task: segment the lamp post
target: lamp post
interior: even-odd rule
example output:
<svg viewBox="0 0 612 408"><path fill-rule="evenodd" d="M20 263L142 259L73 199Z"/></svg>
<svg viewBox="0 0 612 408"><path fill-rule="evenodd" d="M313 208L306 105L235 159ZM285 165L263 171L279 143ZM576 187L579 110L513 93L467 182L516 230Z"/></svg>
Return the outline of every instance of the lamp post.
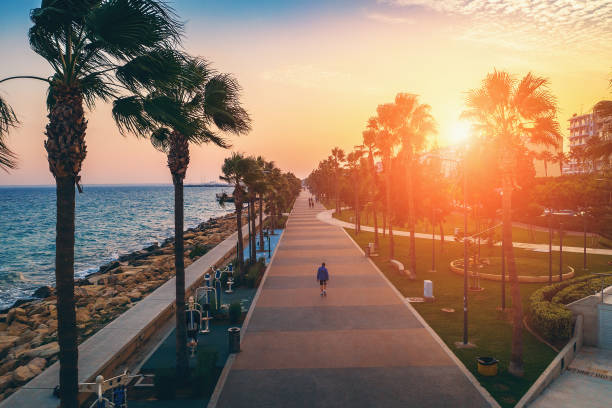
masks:
<svg viewBox="0 0 612 408"><path fill-rule="evenodd" d="M583 209L580 213L583 219L583 241L584 245L583 250L583 271L587 271L588 270L587 265L587 236L586 213Z"/></svg>
<svg viewBox="0 0 612 408"><path fill-rule="evenodd" d="M468 220L467 197L467 149L463 161L464 167L463 171L464 197L464 265L464 289L463 306L464 310L463 335L463 344L468 345L468 299L467 295L468 289L468 245L467 238Z"/></svg>
<svg viewBox="0 0 612 408"><path fill-rule="evenodd" d="M549 285L553 284L552 283L552 233L551 220L552 210L549 209L546 215L548 220L549 238L549 260L548 264L549 276Z"/></svg>
<svg viewBox="0 0 612 408"><path fill-rule="evenodd" d="M436 272L435 261L435 211L432 206L432 266L430 272Z"/></svg>
<svg viewBox="0 0 612 408"><path fill-rule="evenodd" d="M559 269L559 282L563 281L562 280L563 259L563 224L561 220L560 219L559 226L559 236L560 248Z"/></svg>

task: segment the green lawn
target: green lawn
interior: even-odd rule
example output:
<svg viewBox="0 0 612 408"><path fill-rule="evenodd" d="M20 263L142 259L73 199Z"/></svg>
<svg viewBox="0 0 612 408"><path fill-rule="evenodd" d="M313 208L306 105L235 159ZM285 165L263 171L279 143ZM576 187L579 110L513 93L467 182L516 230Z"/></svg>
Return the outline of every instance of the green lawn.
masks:
<svg viewBox="0 0 612 408"><path fill-rule="evenodd" d="M470 292L468 297L469 313L469 340L478 346L474 349L455 349L454 342L462 340L463 326L462 301L463 297L463 277L449 271L448 265L451 260L463 257L463 246L455 242L446 242L444 253L440 253L439 242L436 251L437 273L426 272L431 268L431 240L417 239L417 279L412 281L396 272L388 263L388 239L381 239L380 256L372 258L379 267L404 296L423 296L423 279L433 280L434 286L434 294L436 301L432 303L414 303L413 306L481 383L497 400L504 407L513 407L554 357L556 353L525 330L523 335L525 376L519 379L508 374L507 369L511 348L511 334L512 328L508 315L496 310L500 305L501 282L487 281L482 280L480 285L486 289L481 292ZM500 373L495 377L482 377L477 373L476 356L492 356L500 360ZM548 254L516 249L515 253L520 260L520 264L534 265L542 270L548 270ZM408 266L408 237L396 237L395 246L396 259ZM589 261L592 272L604 272L612 269L608 264L612 257L589 255ZM361 233L356 237L352 229L346 230L362 248L373 241L373 233ZM576 267L577 275L581 276L582 254L566 254L563 261ZM523 307L527 304L528 297L543 284L521 284L521 291ZM489 248L482 246L483 256L499 256L499 248ZM508 284L506 296L507 307L512 307ZM442 312L441 308L453 308L455 313Z"/></svg>
<svg viewBox="0 0 612 408"><path fill-rule="evenodd" d="M513 241L527 243L548 244L549 237L547 231L531 231L527 228L513 227ZM446 217L444 225L444 234L454 235L454 228L459 228L463 230L464 222L463 215L457 213L453 213ZM612 241L601 237L587 237L587 247L592 248L612 248ZM563 241L564 246L584 247L584 237L564 234ZM354 223L354 211L351 209L344 209L339 217L335 213L333 216L344 221ZM432 232L431 224L425 221L419 221L415 227L416 232L428 233ZM373 217L371 215L362 214L362 225L373 226ZM470 216L468 219L468 231L472 234L476 232L476 223ZM553 245L559 245L558 230L553 232ZM393 226L394 230L408 231L406 226ZM501 235L501 225L496 230L496 239L500 239ZM378 214L378 227L382 228L382 214ZM336 207L326 205L327 209ZM481 230L489 227L482 225ZM437 227L436 234L439 234L439 227Z"/></svg>

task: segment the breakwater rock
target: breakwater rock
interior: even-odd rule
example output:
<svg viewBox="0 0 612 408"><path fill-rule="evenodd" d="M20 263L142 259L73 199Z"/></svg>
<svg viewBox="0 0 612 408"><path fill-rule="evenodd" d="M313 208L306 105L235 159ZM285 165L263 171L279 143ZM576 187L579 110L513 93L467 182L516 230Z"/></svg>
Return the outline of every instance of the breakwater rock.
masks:
<svg viewBox="0 0 612 408"><path fill-rule="evenodd" d="M85 278L76 281L75 293L77 326L80 343L103 327L144 297L174 276L174 238L169 238L160 245L155 244L141 250L121 256L116 260L101 266L97 272ZM33 295L38 299L19 302L0 314L0 402L21 386L43 371L45 367L56 361L59 348L57 341L57 317L55 289L45 286L36 290ZM185 231L185 268L236 230L235 216L231 214L221 217L212 219Z"/></svg>

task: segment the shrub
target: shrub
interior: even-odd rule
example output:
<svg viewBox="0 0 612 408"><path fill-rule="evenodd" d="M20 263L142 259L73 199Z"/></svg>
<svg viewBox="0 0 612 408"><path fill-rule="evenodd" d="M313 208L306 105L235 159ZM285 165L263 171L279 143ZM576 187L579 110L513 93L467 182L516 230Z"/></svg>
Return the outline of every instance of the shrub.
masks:
<svg viewBox="0 0 612 408"><path fill-rule="evenodd" d="M203 256L205 254L210 250L210 246L206 245L204 245L196 244L194 248L190 251L189 256L190 259L194 259L194 258Z"/></svg>
<svg viewBox="0 0 612 408"><path fill-rule="evenodd" d="M160 400L171 400L175 399L176 395L176 390L177 384L176 373L175 369L167 369L159 369L155 371L155 375L154 386L155 397Z"/></svg>
<svg viewBox="0 0 612 408"><path fill-rule="evenodd" d="M248 271L245 277L245 283L249 288L253 288L257 287L262 277L265 270L265 258L261 258L254 264L249 266L247 270Z"/></svg>
<svg viewBox="0 0 612 408"><path fill-rule="evenodd" d="M601 282L601 278L595 275L589 275L542 287L536 291L530 296L527 309L529 325L537 331L546 339L553 342L570 339L572 328L572 313L564 305L594 293L600 288Z"/></svg>
<svg viewBox="0 0 612 408"><path fill-rule="evenodd" d="M234 302L230 304L229 309L229 317L230 323L235 324L239 323L242 313L242 307L240 303L241 302Z"/></svg>
<svg viewBox="0 0 612 408"><path fill-rule="evenodd" d="M216 365L218 354L215 350L203 348L198 350L197 355L196 367L195 368L191 383L193 396L197 397L204 396L209 396L213 391L216 381Z"/></svg>

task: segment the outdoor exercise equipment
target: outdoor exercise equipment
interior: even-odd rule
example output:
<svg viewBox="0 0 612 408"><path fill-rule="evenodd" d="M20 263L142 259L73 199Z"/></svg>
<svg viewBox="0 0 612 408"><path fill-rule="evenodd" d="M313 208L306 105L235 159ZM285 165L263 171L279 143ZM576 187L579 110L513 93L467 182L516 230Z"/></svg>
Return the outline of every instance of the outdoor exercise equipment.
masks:
<svg viewBox="0 0 612 408"><path fill-rule="evenodd" d="M216 300L216 289L212 285L212 278L210 273L206 273L204 278L205 282L205 286L199 287L196 290L195 295L198 303L201 307L202 313L201 321L205 323L204 329L200 328L200 333L203 334L210 333L209 321L213 319L210 315L211 303L211 294Z"/></svg>
<svg viewBox="0 0 612 408"><path fill-rule="evenodd" d="M132 379L135 378L140 377L140 375L130 376L128 371L125 371L124 373L118 376L105 380L102 375L97 376L94 383L79 383L79 392L86 393L96 393L97 398L89 408L127 408L127 386ZM110 391L109 399L103 395L108 391Z"/></svg>
<svg viewBox="0 0 612 408"><path fill-rule="evenodd" d="M193 358L197 350L198 340L198 333L201 329L202 315L202 306L195 302L193 295L188 298L188 308L186 311L186 320L188 343L187 345L190 350L190 354Z"/></svg>

